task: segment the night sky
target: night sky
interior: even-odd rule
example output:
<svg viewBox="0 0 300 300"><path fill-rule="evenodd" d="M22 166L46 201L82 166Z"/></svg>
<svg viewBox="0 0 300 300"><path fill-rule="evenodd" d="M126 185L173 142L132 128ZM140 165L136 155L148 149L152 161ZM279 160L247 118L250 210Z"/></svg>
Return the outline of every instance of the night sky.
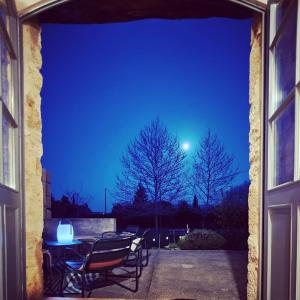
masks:
<svg viewBox="0 0 300 300"><path fill-rule="evenodd" d="M113 189L116 175L120 170L120 157L125 152L128 142L136 136L141 128L158 116L171 133L177 134L180 143L189 142L191 147L187 153L190 161L197 143L209 127L223 141L228 152L233 153L240 168L244 172L239 176L237 183L248 179L248 145L249 117L248 91L250 36L251 20L205 19L203 20L149 20L99 25L43 25L42 32L43 77L42 100L43 137L44 152L42 163L52 176L52 192L57 199L65 192L77 191L84 195L93 195L94 199L89 204L94 211L104 211L104 188ZM109 209L114 199L108 194Z"/></svg>

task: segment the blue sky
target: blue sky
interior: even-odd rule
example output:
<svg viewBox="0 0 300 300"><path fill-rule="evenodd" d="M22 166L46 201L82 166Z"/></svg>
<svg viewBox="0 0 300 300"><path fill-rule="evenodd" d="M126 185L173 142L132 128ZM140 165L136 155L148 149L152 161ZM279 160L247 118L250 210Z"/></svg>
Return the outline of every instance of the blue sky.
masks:
<svg viewBox="0 0 300 300"><path fill-rule="evenodd" d="M80 191L82 195L94 195L93 200L89 204L94 211L102 211L104 207L104 188L113 189L116 175L120 170L120 158L126 149L128 142L134 138L140 130L154 118L159 117L172 133L177 135L181 143L188 141L191 146L188 156L190 160L198 142L209 127L223 141L228 152L233 153L241 170L246 172L239 177L238 182L248 179L248 155L249 107L248 100L250 37L251 20L210 19L196 20L154 20L95 25L43 25L42 32L43 77L42 100L43 137L44 152L41 164L52 174L52 192L57 199L66 191ZM113 201L112 196L108 194L109 209Z"/></svg>

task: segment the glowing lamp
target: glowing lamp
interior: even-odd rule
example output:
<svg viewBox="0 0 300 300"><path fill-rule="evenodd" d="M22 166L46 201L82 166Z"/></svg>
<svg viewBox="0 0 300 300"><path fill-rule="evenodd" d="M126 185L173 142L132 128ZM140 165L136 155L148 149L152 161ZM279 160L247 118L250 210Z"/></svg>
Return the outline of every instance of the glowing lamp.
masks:
<svg viewBox="0 0 300 300"><path fill-rule="evenodd" d="M73 240L74 234L73 227L71 223L67 224L62 224L62 222L60 221L57 228L57 241L60 243L71 243Z"/></svg>
<svg viewBox="0 0 300 300"><path fill-rule="evenodd" d="M167 240L170 238L167 236L166 239Z"/></svg>

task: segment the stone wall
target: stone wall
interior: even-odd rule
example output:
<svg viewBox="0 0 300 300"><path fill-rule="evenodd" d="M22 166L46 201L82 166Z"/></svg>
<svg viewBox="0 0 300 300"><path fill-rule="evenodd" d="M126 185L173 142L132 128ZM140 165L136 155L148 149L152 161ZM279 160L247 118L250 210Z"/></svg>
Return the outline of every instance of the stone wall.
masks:
<svg viewBox="0 0 300 300"><path fill-rule="evenodd" d="M26 256L26 289L28 299L38 299L42 298L42 290L43 286L42 273L42 256L41 252L42 242L43 218L43 190L41 181L42 175L42 169L40 160L42 155L41 124L41 99L40 94L42 83L42 78L40 71L42 62L40 48L41 50L41 29L37 22L24 23L23 30L24 91L24 156L25 160L24 164L25 180L25 204Z"/></svg>
<svg viewBox="0 0 300 300"><path fill-rule="evenodd" d="M249 191L249 198L248 202L249 208L249 232L248 245L249 249L248 258L248 278L247 295L248 299L258 299L260 277L259 279L260 256L260 214L262 207L261 180L262 182L262 168L261 164L262 160L262 109L263 105L262 88L262 19L260 15L256 15L253 20L251 35L250 73L249 99L250 103L250 133L249 135L250 151L249 157L250 161L250 179L251 183Z"/></svg>

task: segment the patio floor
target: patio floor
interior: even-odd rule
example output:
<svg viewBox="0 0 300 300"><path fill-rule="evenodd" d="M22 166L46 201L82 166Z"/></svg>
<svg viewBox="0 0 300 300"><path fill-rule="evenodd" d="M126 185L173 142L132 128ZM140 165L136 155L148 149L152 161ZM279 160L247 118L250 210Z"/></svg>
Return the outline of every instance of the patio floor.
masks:
<svg viewBox="0 0 300 300"><path fill-rule="evenodd" d="M151 250L149 264L144 270L140 279L138 292L133 293L115 285L109 285L93 291L90 298L113 299L198 299L246 299L247 269L247 251L220 251L202 250L196 251L182 250ZM122 282L133 286L132 278Z"/></svg>

